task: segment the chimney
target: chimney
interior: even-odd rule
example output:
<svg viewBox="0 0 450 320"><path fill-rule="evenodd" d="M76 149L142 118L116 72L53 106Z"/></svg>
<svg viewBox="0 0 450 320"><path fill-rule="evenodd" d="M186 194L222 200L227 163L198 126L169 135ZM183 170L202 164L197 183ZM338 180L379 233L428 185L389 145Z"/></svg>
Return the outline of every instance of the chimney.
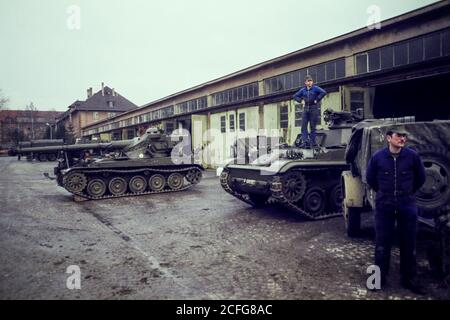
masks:
<svg viewBox="0 0 450 320"><path fill-rule="evenodd" d="M93 91L93 88L91 87L87 89L87 98L90 99L88 98L92 97L93 93L92 95Z"/></svg>
<svg viewBox="0 0 450 320"><path fill-rule="evenodd" d="M102 91L102 96L105 96L104 83L104 82L101 83Z"/></svg>
<svg viewBox="0 0 450 320"><path fill-rule="evenodd" d="M112 96L115 96L116 95L115 90L113 87L112 92Z"/></svg>

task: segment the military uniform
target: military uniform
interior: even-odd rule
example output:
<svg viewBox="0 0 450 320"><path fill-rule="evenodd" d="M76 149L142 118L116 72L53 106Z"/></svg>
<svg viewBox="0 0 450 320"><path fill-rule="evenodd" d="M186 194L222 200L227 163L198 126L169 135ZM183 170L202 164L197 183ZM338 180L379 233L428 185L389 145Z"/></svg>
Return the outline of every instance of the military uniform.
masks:
<svg viewBox="0 0 450 320"><path fill-rule="evenodd" d="M398 154L391 154L389 147L376 152L370 160L367 170L367 182L373 190L377 192L375 202L375 223L376 235L375 264L380 267L382 280L384 282L389 272L390 256L395 230L395 223L397 222L400 244L400 265L402 281L411 281L416 275L416 258L415 253L418 210L414 194L425 182L425 170L417 152L404 146Z"/></svg>

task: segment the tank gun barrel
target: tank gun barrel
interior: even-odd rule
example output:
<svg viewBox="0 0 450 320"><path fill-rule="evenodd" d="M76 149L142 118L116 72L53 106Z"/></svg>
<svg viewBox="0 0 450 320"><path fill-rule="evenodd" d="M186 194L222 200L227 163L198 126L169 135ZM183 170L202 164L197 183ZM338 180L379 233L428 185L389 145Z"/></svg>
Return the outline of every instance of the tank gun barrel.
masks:
<svg viewBox="0 0 450 320"><path fill-rule="evenodd" d="M54 146L38 147L34 147L22 148L16 151L26 153L37 152L56 152L61 151L94 150L113 150L122 149L126 147L130 144L130 140L125 140L123 141L116 141L105 143L82 144L62 145Z"/></svg>

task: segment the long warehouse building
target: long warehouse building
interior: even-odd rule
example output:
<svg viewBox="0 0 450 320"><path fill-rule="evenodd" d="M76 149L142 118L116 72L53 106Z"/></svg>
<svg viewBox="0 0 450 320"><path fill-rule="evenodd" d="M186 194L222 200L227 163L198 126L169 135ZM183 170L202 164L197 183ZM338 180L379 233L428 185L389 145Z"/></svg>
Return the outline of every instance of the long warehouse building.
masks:
<svg viewBox="0 0 450 320"><path fill-rule="evenodd" d="M302 85L306 74L311 74L316 83L329 92L320 105L322 114L326 109L354 111L361 108L366 118L383 118L415 115L417 120L450 119L450 100L448 91L450 76L450 0L435 3L381 22L381 28L363 28L259 64L149 103L139 108L90 125L83 128L83 136L105 140L131 139L149 127L159 127L170 133L175 128L184 128L190 132L192 140L192 149L207 145L212 146L215 162L207 164L213 167L230 156L235 139L258 135L259 129L266 129L270 136L275 132L284 138L287 143L292 144L300 132L302 112L301 105L292 100L292 96ZM320 125L324 127L323 118Z"/></svg>

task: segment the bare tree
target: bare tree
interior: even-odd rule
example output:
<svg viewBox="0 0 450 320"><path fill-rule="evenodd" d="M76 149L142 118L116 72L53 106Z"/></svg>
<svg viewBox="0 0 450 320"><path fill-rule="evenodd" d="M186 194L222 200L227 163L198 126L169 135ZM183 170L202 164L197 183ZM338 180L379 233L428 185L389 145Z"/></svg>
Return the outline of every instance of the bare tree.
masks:
<svg viewBox="0 0 450 320"><path fill-rule="evenodd" d="M36 118L37 113L37 109L34 105L33 102L30 102L30 104L26 106L25 111L26 109L28 117L30 120L31 126L30 131L31 129L31 140L35 140L35 136L34 125Z"/></svg>
<svg viewBox="0 0 450 320"><path fill-rule="evenodd" d="M3 96L2 91L0 88L0 111L9 101L9 99Z"/></svg>

